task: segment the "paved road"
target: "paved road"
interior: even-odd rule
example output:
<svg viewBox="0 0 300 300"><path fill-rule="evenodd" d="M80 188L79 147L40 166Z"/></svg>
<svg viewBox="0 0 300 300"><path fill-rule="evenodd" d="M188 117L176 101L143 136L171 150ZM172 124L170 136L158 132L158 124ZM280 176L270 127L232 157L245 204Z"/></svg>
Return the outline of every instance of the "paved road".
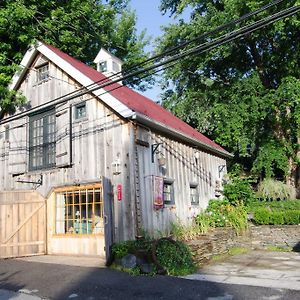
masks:
<svg viewBox="0 0 300 300"><path fill-rule="evenodd" d="M251 282L251 276L246 284L241 284L216 282L164 276L159 276L151 277L145 276L133 277L127 274L112 270L103 268L82 267L56 264L47 264L39 262L30 262L22 260L0 260L0 300L12 299L25 300L48 299L76 299L90 300L99 299L120 299L124 300L129 299L170 299L174 300L193 299L219 300L244 299L251 299L276 300L283 299L296 300L300 299L300 291L298 290L277 287L273 288L261 286L252 286L247 284Z"/></svg>

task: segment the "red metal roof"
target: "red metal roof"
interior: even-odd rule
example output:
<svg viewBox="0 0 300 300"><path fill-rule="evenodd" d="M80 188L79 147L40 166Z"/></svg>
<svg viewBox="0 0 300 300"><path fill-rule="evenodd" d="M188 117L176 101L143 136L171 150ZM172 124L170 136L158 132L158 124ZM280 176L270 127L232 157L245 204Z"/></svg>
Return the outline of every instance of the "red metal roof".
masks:
<svg viewBox="0 0 300 300"><path fill-rule="evenodd" d="M225 154L229 154L226 150L216 143L208 138L168 111L148 98L140 94L125 86L116 83L114 84L103 88L126 106L133 111L142 114L155 121L163 124L170 128L180 132L187 136L197 140L216 150L223 152ZM100 86L104 79L106 83L108 79L101 73L65 53L50 45L45 44L48 48L74 67L80 72L89 78L94 82L99 82Z"/></svg>

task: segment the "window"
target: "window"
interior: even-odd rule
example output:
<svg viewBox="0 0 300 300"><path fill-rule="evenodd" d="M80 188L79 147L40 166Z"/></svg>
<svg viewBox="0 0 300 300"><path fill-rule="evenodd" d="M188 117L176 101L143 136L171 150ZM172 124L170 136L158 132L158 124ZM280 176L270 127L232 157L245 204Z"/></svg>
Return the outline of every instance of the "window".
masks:
<svg viewBox="0 0 300 300"><path fill-rule="evenodd" d="M80 104L79 104L75 106L75 119L80 119L86 117L86 104L85 102Z"/></svg>
<svg viewBox="0 0 300 300"><path fill-rule="evenodd" d="M76 235L81 234L104 234L103 209L103 202L101 185L98 186L90 187L71 188L56 194L56 225L55 234L72 234Z"/></svg>
<svg viewBox="0 0 300 300"><path fill-rule="evenodd" d="M49 78L49 65L48 63L46 64L41 66L36 69L37 75L37 80L36 80L38 83L46 80Z"/></svg>
<svg viewBox="0 0 300 300"><path fill-rule="evenodd" d="M119 66L114 60L112 63L113 71L115 72L119 72L120 70Z"/></svg>
<svg viewBox="0 0 300 300"><path fill-rule="evenodd" d="M107 61L103 61L99 63L99 71L102 72L106 72L107 70Z"/></svg>
<svg viewBox="0 0 300 300"><path fill-rule="evenodd" d="M55 166L56 146L56 120L55 113L54 109L43 113L36 115L30 117L29 126L30 124L29 135L29 170L36 170L45 168L49 168Z"/></svg>
<svg viewBox="0 0 300 300"><path fill-rule="evenodd" d="M198 185L196 184L190 184L190 196L191 204L196 205L200 204L199 203L199 198Z"/></svg>
<svg viewBox="0 0 300 300"><path fill-rule="evenodd" d="M9 132L10 128L9 130L9 125L6 125L5 128L5 141L9 141Z"/></svg>
<svg viewBox="0 0 300 300"><path fill-rule="evenodd" d="M174 194L174 184L173 186L174 181L172 180L164 180L163 192L163 196L164 204L173 204L175 203Z"/></svg>

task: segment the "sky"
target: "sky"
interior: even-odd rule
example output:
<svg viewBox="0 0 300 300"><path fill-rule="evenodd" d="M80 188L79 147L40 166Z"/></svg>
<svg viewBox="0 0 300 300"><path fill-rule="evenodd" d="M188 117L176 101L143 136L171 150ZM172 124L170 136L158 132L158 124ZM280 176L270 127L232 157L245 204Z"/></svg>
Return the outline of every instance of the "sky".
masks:
<svg viewBox="0 0 300 300"><path fill-rule="evenodd" d="M130 0L131 8L135 10L137 15L137 29L139 33L144 29L146 29L146 35L152 37L151 45L145 49L150 52L153 48L154 43L154 39L162 34L161 26L170 24L175 22L174 19L169 17L168 14L164 15L163 16L159 9L160 4L160 0ZM159 100L159 94L161 93L161 89L157 86L141 94L143 94L155 101Z"/></svg>

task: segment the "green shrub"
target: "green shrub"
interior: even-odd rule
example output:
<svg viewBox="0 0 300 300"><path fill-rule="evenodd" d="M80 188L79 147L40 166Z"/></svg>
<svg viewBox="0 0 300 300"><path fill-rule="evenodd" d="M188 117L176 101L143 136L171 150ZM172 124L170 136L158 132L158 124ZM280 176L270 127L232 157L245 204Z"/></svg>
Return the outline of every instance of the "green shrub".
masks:
<svg viewBox="0 0 300 300"><path fill-rule="evenodd" d="M255 209L254 212L253 220L255 224L260 225L296 225L300 224L300 210L272 210L269 208L258 207L260 208Z"/></svg>
<svg viewBox="0 0 300 300"><path fill-rule="evenodd" d="M158 241L156 249L156 256L158 261L161 266L165 268L165 269L169 275L186 275L195 272L196 268L194 264L192 259L192 255L188 246L183 243L179 241L174 241L172 242L166 239L161 239L163 240Z"/></svg>
<svg viewBox="0 0 300 300"><path fill-rule="evenodd" d="M296 225L300 224L300 210L290 210L285 212L284 213L284 221L286 225Z"/></svg>
<svg viewBox="0 0 300 300"><path fill-rule="evenodd" d="M270 198L275 200L278 199L295 199L296 193L295 189L291 186L280 181L275 180L270 178L266 179L265 179L259 183L257 193L258 196L264 198Z"/></svg>
<svg viewBox="0 0 300 300"><path fill-rule="evenodd" d="M238 176L234 176L230 178L230 182L224 185L224 190L223 192L225 197L231 204L235 205L239 203L242 200L245 204L254 199L254 192L251 186L251 184L252 180L248 178L242 178Z"/></svg>
<svg viewBox="0 0 300 300"><path fill-rule="evenodd" d="M121 259L122 258L128 254L131 248L131 245L130 241L120 243L116 244L115 243L112 247L112 254L113 254L115 258Z"/></svg>
<svg viewBox="0 0 300 300"><path fill-rule="evenodd" d="M270 201L266 201L266 199L265 199L262 201L257 200L247 203L247 211L250 212L254 209L258 207L268 207L271 209L291 210L300 210L300 200L292 200Z"/></svg>

